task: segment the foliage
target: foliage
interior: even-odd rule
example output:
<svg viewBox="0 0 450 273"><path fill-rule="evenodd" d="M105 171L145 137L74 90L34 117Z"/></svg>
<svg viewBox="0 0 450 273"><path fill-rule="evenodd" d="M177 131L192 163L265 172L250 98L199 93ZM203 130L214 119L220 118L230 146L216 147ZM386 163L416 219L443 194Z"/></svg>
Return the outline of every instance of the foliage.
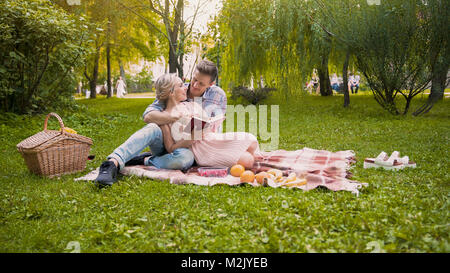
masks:
<svg viewBox="0 0 450 273"><path fill-rule="evenodd" d="M358 95L353 98L351 111L341 108L339 97L304 97L287 101L269 98L267 103L280 105L280 149L293 150L305 147L335 151L351 149L355 151L358 161L353 169L354 179L369 184L358 197L348 192L336 192L320 189L304 192L299 190L248 186L237 187L223 186L174 185L167 182L123 175L113 187L99 190L90 183L74 180L99 166L105 157L133 133L144 125L141 116L151 99L120 100L115 98L77 101L85 110L62 115L65 125L94 140L90 154L96 155L95 160L87 161L87 171L55 179L43 178L30 174L15 146L19 141L42 130L45 115L32 116L0 115L0 148L6 156L0 158L0 252L70 252L66 248L70 241L80 242L81 252L280 252L372 252L371 242L378 241L382 252L450 252L448 196L449 192L449 100L436 105L432 114L418 117L391 115L387 112L380 112L378 104L369 96ZM390 152L397 150L417 162L417 168L394 172L362 168L362 160L367 157L374 157L382 151ZM56 120L49 120L49 129L59 128ZM412 108L424 102L419 97L414 98Z"/></svg>
<svg viewBox="0 0 450 273"><path fill-rule="evenodd" d="M188 6L192 6L190 2L185 0L169 1L163 1L163 2L151 0L142 4L142 1L130 0L126 5L117 0L113 0L120 4L120 6L135 16L145 24L149 30L157 34L159 45L167 48L161 51L167 59L169 68L169 73L177 73L181 79L184 75L184 68L185 55L189 50L191 44L190 40L194 32L194 25L201 8L206 2L199 2L194 7L194 14L191 16L184 16L185 10Z"/></svg>
<svg viewBox="0 0 450 273"><path fill-rule="evenodd" d="M225 85L232 87L236 85L246 85L254 78L264 77L267 81L274 82L278 90L282 91L285 97L300 93L304 84L314 69L322 66L323 58L327 59L332 47L332 41L320 26L311 21L311 16L319 13L315 11L316 5L310 1L297 1L277 0L273 1L239 0L224 1L224 5L219 18L221 39L225 39L227 43L223 59L224 70L223 72Z"/></svg>
<svg viewBox="0 0 450 273"><path fill-rule="evenodd" d="M271 92L276 90L275 88L263 87L254 89L250 89L246 87L242 86L237 86L239 87L234 87L231 92L231 99L235 100L240 97L244 98L244 99L250 103L255 105L268 98Z"/></svg>
<svg viewBox="0 0 450 273"><path fill-rule="evenodd" d="M20 113L42 112L57 106L68 106L73 103L71 96L76 84L72 71L83 64L84 56L89 52L84 43L90 38L87 31L88 25L83 17L77 17L69 15L61 9L54 6L49 0L34 0L30 1L18 0L5 0L0 3L0 58L2 62L0 66L0 107L5 111Z"/></svg>
<svg viewBox="0 0 450 273"><path fill-rule="evenodd" d="M84 75L83 71L75 71L79 80L83 81L85 86L91 85L92 89L98 84L102 84L107 81L107 49L109 46L110 52L111 73L112 83L114 78L119 75L126 79L126 70L130 63L135 63L143 59L149 62L154 61L159 57L165 55L165 44L158 41L161 37L143 21L124 7L124 5L128 6L138 3L133 0L83 0L83 5L68 5L66 0L55 0L56 3L67 11L74 14L86 16L87 20L94 26L88 30L96 38L88 45L92 50L92 54L87 57L86 74ZM149 17L146 19L157 26L159 24L155 18ZM92 91L90 95L96 95ZM91 81L91 83L86 83L86 81Z"/></svg>
<svg viewBox="0 0 450 273"><path fill-rule="evenodd" d="M357 69L363 73L372 91L377 102L384 108L393 114L401 113L394 101L397 95L402 95L406 102L402 113L407 114L412 98L425 90L433 75L433 67L436 62L435 53L445 55L445 33L449 26L442 21L448 21L448 17L441 13L448 13L448 7L441 0L423 1L402 1L381 1L379 5L373 5L373 2L359 0L327 1L315 0L322 8L321 22L343 49L354 56ZM447 18L441 20L440 25L435 22L437 18Z"/></svg>
<svg viewBox="0 0 450 273"><path fill-rule="evenodd" d="M430 67L432 75L431 91L426 103L420 107L416 109L413 115L419 115L427 113L437 101L443 99L446 86L448 86L450 78L447 77L448 71L450 67L450 40L448 34L450 31L450 7L446 1L438 0L427 1L427 5L423 6L420 15L427 23L427 31L430 37L430 52L427 64Z"/></svg>
<svg viewBox="0 0 450 273"><path fill-rule="evenodd" d="M287 96L297 93L304 82L316 67L319 76L322 96L328 94L329 88L322 89L329 81L328 68L344 64L355 68L364 75L378 103L392 114L407 113L413 97L423 92L433 76L440 73L436 81L440 87L440 97L445 84L445 77L448 71L450 51L448 45L448 16L449 6L440 0L421 1L411 0L380 1L380 5L373 5L373 1L361 0L336 0L292 1L282 0L266 1L244 0L226 0L218 19L221 37L228 42L223 55L223 81L227 87L246 85L252 80L261 76L275 83L277 88ZM397 95L401 95L405 100L403 111L394 103ZM427 105L419 111L429 111Z"/></svg>
<svg viewBox="0 0 450 273"><path fill-rule="evenodd" d="M152 73L147 70L148 69L144 69L133 77L131 77L131 76L127 78L127 91L128 93L139 92L137 93L143 92L147 92L152 91L153 79Z"/></svg>
<svg viewBox="0 0 450 273"><path fill-rule="evenodd" d="M384 108L395 115L399 113L394 100L397 94L401 94L407 101L403 114L408 111L411 98L424 91L431 78L430 70L426 65L429 49L427 28L418 15L420 6L414 0L408 1L383 1L381 5L369 6L361 2L358 17L361 23L354 26L355 35L347 38L351 47L355 49L358 68L364 74L377 102Z"/></svg>

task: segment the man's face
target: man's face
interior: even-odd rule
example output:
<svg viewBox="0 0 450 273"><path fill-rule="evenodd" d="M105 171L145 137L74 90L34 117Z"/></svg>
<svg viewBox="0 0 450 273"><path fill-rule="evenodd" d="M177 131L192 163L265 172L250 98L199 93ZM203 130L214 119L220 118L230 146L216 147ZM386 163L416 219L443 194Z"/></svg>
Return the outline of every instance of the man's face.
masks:
<svg viewBox="0 0 450 273"><path fill-rule="evenodd" d="M190 97L199 97L203 95L203 94L206 90L208 88L214 84L214 81L211 81L211 77L209 75L200 73L197 69L193 75L193 76L192 80L190 84L190 88L189 93L190 91Z"/></svg>

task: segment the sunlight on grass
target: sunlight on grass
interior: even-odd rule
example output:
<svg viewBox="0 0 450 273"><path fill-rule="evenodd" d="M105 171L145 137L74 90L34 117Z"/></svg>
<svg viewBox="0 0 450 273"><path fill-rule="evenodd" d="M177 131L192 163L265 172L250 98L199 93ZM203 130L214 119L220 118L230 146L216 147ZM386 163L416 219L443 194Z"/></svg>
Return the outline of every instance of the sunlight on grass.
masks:
<svg viewBox="0 0 450 273"><path fill-rule="evenodd" d="M355 151L358 162L352 171L354 179L369 184L358 197L348 192L335 192L319 189L308 192L290 189L217 186L172 185L167 182L134 177L121 177L119 182L112 187L100 190L91 184L72 180L99 166L108 154L144 124L141 115L152 99L113 99L79 100L80 111L60 114L66 126L74 129L80 134L91 137L95 141L90 152L97 157L88 163L84 172L55 179L43 178L30 174L15 146L21 140L42 130L45 114L32 117L6 114L1 117L0 134L2 154L0 176L0 252L70 252L65 248L70 241L78 241L82 252L358 252L371 252L375 243L385 252L449 252L449 138L450 128L449 101L445 100L434 107L430 113L422 117L393 116L382 110L371 96L352 96L350 109L343 109L343 97L299 97L286 102L272 97L265 103L280 104L280 149L294 150L305 147L335 151L351 149ZM417 162L417 168L393 172L362 168L364 157L373 157L384 151L390 153L396 150ZM50 120L48 128L57 129L57 120ZM412 109L424 101L415 100Z"/></svg>

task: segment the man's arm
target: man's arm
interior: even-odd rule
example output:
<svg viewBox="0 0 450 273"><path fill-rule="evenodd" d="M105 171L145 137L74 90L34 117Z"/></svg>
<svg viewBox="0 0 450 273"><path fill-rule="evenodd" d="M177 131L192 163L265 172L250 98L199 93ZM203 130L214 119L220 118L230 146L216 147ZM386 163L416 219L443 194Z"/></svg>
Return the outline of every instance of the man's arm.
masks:
<svg viewBox="0 0 450 273"><path fill-rule="evenodd" d="M148 106L144 112L143 117L144 122L149 123L156 123L157 125L161 125L170 123L174 122L179 119L171 115L166 112L164 112L165 106L165 105L158 100L155 100L152 104Z"/></svg>

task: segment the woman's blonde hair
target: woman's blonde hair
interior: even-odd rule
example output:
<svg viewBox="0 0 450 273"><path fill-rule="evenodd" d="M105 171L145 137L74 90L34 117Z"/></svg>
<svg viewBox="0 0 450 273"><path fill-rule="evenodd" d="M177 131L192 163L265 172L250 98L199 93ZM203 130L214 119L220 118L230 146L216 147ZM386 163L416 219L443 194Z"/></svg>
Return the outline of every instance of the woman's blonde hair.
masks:
<svg viewBox="0 0 450 273"><path fill-rule="evenodd" d="M179 77L174 73L170 73L172 74L164 74L159 77L156 81L155 84L156 98L159 100L164 101L168 99L169 95L174 89L176 83L176 79Z"/></svg>

